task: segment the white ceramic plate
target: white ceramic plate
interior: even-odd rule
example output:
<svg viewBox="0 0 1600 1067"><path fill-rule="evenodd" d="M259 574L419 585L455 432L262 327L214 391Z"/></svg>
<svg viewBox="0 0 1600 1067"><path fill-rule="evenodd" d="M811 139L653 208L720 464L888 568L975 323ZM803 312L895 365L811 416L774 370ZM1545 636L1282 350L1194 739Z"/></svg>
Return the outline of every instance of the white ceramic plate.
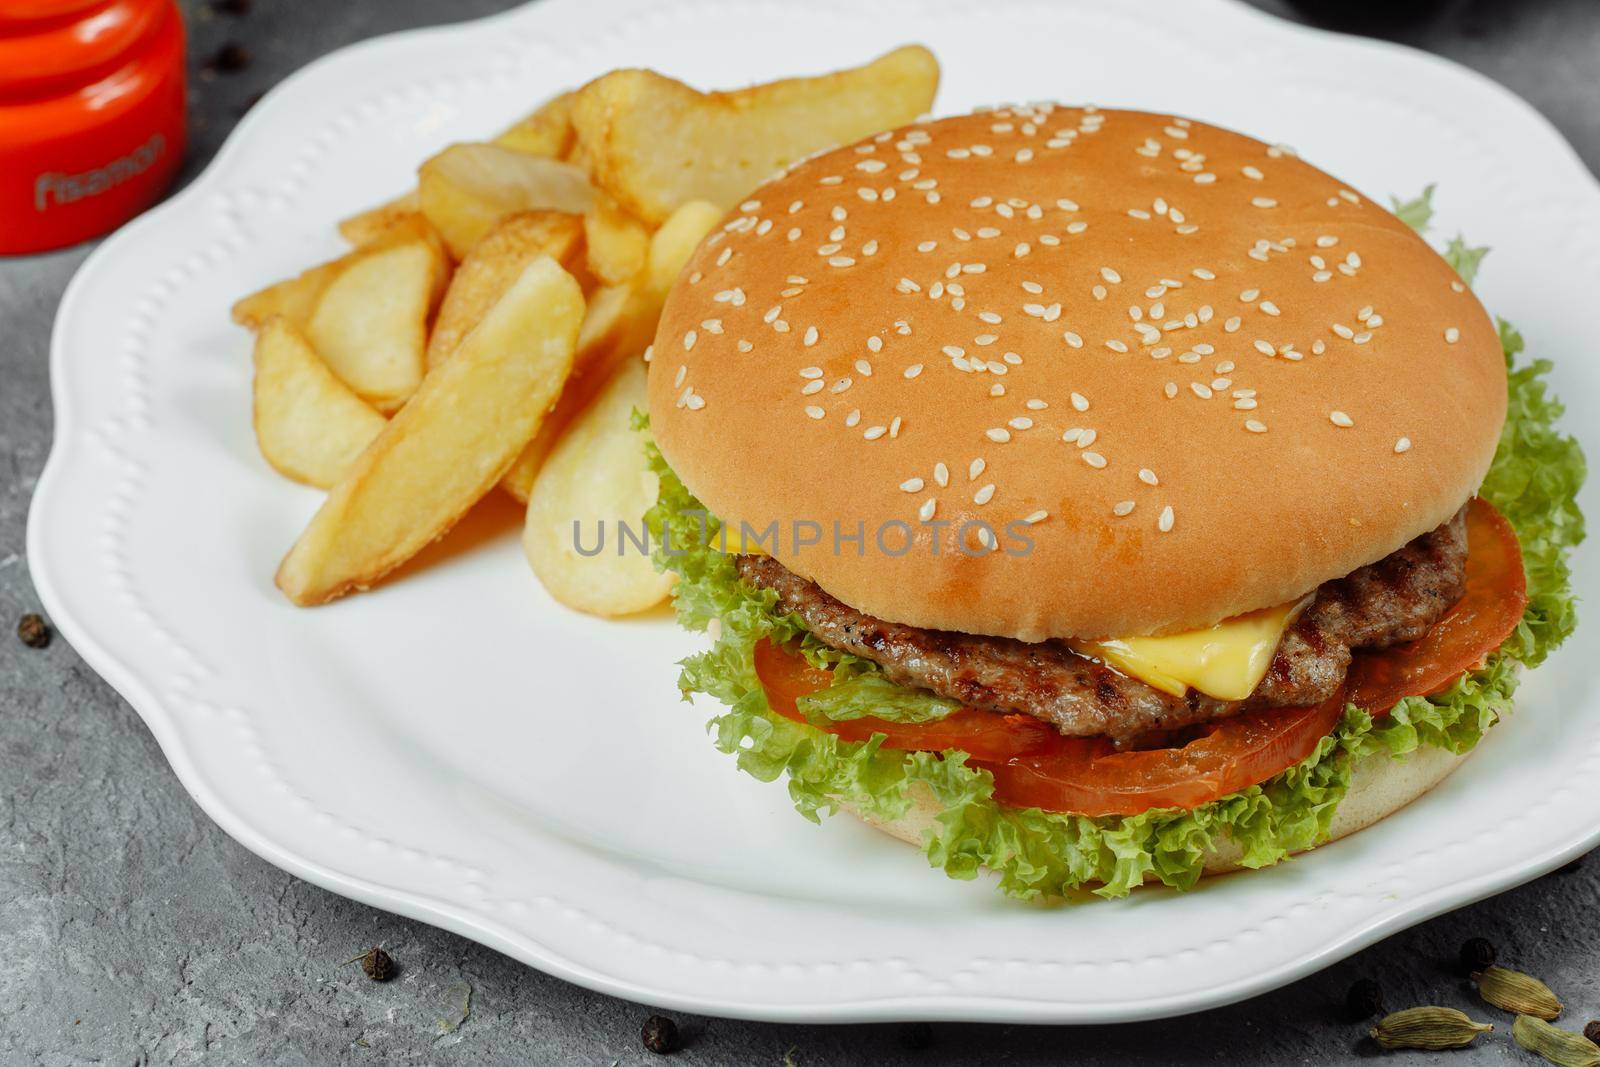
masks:
<svg viewBox="0 0 1600 1067"><path fill-rule="evenodd" d="M1186 1012L1258 993L1321 967L1405 926L1535 876L1600 841L1600 692L1580 650L1571 646L1527 682L1520 712L1446 785L1374 829L1273 870L1076 908L1010 904L985 883L949 882L912 851L842 818L817 829L787 810L784 788L744 778L701 732L710 711L676 701L673 663L693 646L664 616L621 625L577 616L552 603L526 571L507 507L478 525L479 543L371 593L311 612L291 608L272 586L273 568L319 500L270 472L251 439L248 340L225 316L234 297L338 252L333 220L404 188L417 161L449 141L487 135L545 96L614 66L649 65L699 84L721 87L855 63L909 38L928 42L944 62L943 113L999 98L1083 100L1189 113L1296 147L1363 190L1410 193L1437 179L1440 227L1495 246L1480 284L1487 305L1524 328L1534 352L1559 362L1555 378L1595 456L1600 378L1589 321L1600 278L1600 190L1562 140L1531 109L1483 79L1420 53L1296 28L1225 2L1021 3L981 15L972 4L549 0L488 21L382 38L312 64L255 107L206 173L183 194L105 243L78 274L61 306L51 357L57 440L33 504L28 547L38 588L58 627L144 717L191 794L231 834L272 863L331 890L448 928L598 991L676 1008L766 1019L856 1020L923 1017L1007 1021L1111 1021ZM1600 604L1593 552L1579 559L1579 584Z"/></svg>

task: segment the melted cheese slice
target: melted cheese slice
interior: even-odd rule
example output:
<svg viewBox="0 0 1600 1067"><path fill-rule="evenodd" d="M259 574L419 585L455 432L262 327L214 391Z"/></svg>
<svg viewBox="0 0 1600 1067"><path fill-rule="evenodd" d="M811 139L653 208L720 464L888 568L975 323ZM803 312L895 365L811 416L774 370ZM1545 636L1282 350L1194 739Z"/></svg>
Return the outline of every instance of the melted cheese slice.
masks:
<svg viewBox="0 0 1600 1067"><path fill-rule="evenodd" d="M1076 651L1101 661L1156 688L1180 697L1191 687L1218 700L1242 700L1249 696L1264 677L1284 633L1313 598L1309 595L1298 601L1229 618L1208 628L1164 636L1070 642Z"/></svg>

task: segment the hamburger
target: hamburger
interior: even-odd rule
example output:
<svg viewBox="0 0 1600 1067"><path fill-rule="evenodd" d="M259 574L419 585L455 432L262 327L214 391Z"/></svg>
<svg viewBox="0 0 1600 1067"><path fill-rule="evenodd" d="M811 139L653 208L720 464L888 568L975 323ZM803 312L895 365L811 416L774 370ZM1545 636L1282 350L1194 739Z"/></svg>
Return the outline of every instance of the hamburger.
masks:
<svg viewBox="0 0 1600 1067"><path fill-rule="evenodd" d="M668 298L650 356L648 428L661 497L648 518L684 624L711 633L712 648L684 662L679 687L728 705L710 725L716 744L765 781L785 777L796 808L810 819L842 809L924 850L929 862L960 878L988 867L1013 894L1124 893L1148 879L1187 889L1203 874L1266 865L1377 822L1444 780L1510 705L1519 667L1536 664L1574 625L1564 555L1583 531L1574 503L1583 457L1552 425L1559 409L1539 379L1543 365L1510 370L1521 339L1491 319L1468 286L1480 254L1456 243L1447 261L1395 214L1286 149L1184 117L1031 104L918 123L804 160L750 195L699 248Z"/></svg>

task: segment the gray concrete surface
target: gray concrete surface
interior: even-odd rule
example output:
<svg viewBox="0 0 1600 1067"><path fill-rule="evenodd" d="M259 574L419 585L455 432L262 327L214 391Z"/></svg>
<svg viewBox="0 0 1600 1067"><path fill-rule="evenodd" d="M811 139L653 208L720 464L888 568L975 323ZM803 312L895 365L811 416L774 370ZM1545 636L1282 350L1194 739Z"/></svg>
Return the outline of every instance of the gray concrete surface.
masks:
<svg viewBox="0 0 1600 1067"><path fill-rule="evenodd" d="M43 652L26 649L8 633L19 614L37 607L22 551L26 508L52 436L45 361L50 325L61 291L87 249L0 263L0 617L6 632L0 640L0 1064L368 1063L598 1064L654 1062L637 1037L650 1008L588 993L452 935L339 898L279 872L228 838L186 796L138 718L59 638ZM674 1062L737 1065L1208 1062L1242 1064L1333 1063L1373 1054L1337 1007L1357 976L1380 978L1394 1007L1428 1002L1473 1008L1474 996L1449 965L1459 943L1472 934L1490 937L1514 964L1541 975L1565 995L1576 1023L1600 1014L1600 857L1416 928L1287 988L1234 1007L1161 1023L1077 1029L934 1025L929 1047L909 1049L906 1027L777 1026L680 1016L688 1044ZM1478 67L1529 99L1567 133L1593 168L1600 164L1600 3L1595 0L1446 0L1411 18L1402 2L1359 4L1336 3L1344 23L1440 52ZM249 17L223 16L188 0L193 39L195 139L187 174L201 169L252 96L320 54L375 33L491 12L507 0L257 1ZM341 962L375 942L386 946L402 966L398 979L379 986ZM228 75L202 75L204 57L235 39L254 55L250 68ZM1533 1062L1500 1035L1452 1063ZM1286 0L1258 0L1276 13L1301 18ZM1400 1055L1394 1063L1428 1063L1430 1054ZM470 987L470 1013L460 1019L462 987Z"/></svg>

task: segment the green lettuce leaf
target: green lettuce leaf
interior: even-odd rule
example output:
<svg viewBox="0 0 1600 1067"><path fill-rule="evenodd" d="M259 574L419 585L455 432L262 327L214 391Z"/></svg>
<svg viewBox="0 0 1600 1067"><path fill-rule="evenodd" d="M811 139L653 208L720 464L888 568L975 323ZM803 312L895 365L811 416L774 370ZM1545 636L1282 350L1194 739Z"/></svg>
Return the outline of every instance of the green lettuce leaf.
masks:
<svg viewBox="0 0 1600 1067"><path fill-rule="evenodd" d="M812 663L836 665L835 686L807 702L809 715L937 717L948 702L896 686L877 673L876 665L835 652L809 636L798 618L776 610L776 595L740 584L729 557L713 547L717 527L653 447L646 444L661 486L659 502L645 517L658 543L657 565L676 571L675 610L685 627L714 633L713 646L681 663L680 690L712 696L727 707L707 724L718 748L734 757L739 768L766 782L784 776L795 808L813 822L844 807L870 819L895 819L910 810L914 798L932 795L940 812L923 845L929 863L955 878L973 878L982 867L997 873L1004 891L1024 899L1092 886L1103 896L1121 896L1148 879L1185 889L1197 882L1212 843L1230 838L1242 850L1245 867L1264 867L1324 840L1357 758L1382 753L1401 759L1425 744L1465 753L1511 708L1519 666L1535 666L1571 633L1576 622L1567 557L1585 533L1575 498L1586 472L1578 444L1555 427L1563 408L1545 387L1549 361L1521 362L1522 337L1502 322L1501 333L1509 374L1509 408L1501 442L1482 492L1515 526L1524 556L1530 600L1523 621L1498 653L1440 695L1405 699L1379 721L1352 707L1306 759L1269 780L1190 810L1156 809L1136 816L1095 818L1003 806L993 799L993 777L958 754L911 753L882 749L879 741L851 742L770 712L756 674L752 654L758 640L799 641Z"/></svg>
<svg viewBox="0 0 1600 1067"><path fill-rule="evenodd" d="M1432 198L1437 184L1429 184L1423 190L1420 195L1410 201L1402 201L1396 197L1391 197L1392 212L1398 218L1419 233L1425 232L1430 225L1433 213Z"/></svg>

